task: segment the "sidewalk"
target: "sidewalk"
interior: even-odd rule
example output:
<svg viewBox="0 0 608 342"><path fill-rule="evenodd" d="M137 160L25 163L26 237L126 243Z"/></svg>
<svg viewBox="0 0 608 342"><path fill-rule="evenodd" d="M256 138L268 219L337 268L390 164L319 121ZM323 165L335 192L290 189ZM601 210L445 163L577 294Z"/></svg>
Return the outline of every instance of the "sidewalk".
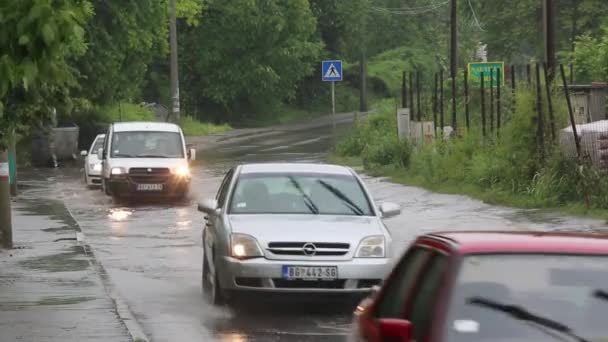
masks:
<svg viewBox="0 0 608 342"><path fill-rule="evenodd" d="M0 250L0 338L1 342L18 341L32 342L45 341L114 341L119 342L132 340L126 325L119 316L115 303L107 291L102 280L103 272L97 265L87 246L75 239L80 230L61 202L35 195L35 190L28 189L13 202L13 231L15 243L15 250Z"/></svg>

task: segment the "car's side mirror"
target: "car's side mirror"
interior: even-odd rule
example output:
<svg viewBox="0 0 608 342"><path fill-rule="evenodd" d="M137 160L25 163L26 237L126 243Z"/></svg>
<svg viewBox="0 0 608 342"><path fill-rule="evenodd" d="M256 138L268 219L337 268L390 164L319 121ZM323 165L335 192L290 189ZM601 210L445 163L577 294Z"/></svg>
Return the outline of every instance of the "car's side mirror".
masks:
<svg viewBox="0 0 608 342"><path fill-rule="evenodd" d="M196 160L196 149L191 148L191 149L188 150L188 154L189 160Z"/></svg>
<svg viewBox="0 0 608 342"><path fill-rule="evenodd" d="M80 153L80 154L82 157L86 157L88 154L89 153L85 150L82 150Z"/></svg>
<svg viewBox="0 0 608 342"><path fill-rule="evenodd" d="M103 148L99 148L97 151L97 156L99 160L102 160L103 158Z"/></svg>
<svg viewBox="0 0 608 342"><path fill-rule="evenodd" d="M388 341L411 342L413 327L410 321L399 319L392 319L386 318L384 319L380 319L378 323L379 327L380 334L383 341Z"/></svg>
<svg viewBox="0 0 608 342"><path fill-rule="evenodd" d="M216 200L214 199L206 199L199 202L198 207L198 211L208 214L212 214L216 213L218 209L218 205Z"/></svg>
<svg viewBox="0 0 608 342"><path fill-rule="evenodd" d="M399 205L394 203L386 202L380 204L379 209L383 217L383 218L387 218L399 215L401 213L401 209Z"/></svg>

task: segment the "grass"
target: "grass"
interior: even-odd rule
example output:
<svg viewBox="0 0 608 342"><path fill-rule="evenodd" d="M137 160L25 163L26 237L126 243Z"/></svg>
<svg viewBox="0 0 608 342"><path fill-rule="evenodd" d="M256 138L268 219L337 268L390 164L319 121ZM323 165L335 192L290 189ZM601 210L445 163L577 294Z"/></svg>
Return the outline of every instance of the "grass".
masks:
<svg viewBox="0 0 608 342"><path fill-rule="evenodd" d="M142 121L157 121L153 112L143 107L136 104L124 103L119 104L115 103L110 105L103 106L99 108L103 120L108 123L115 122Z"/></svg>
<svg viewBox="0 0 608 342"><path fill-rule="evenodd" d="M211 123L207 123L199 121L189 116L184 116L181 121L180 125L183 131L185 136L201 136L224 132L231 130L231 127L227 124L220 125L216 125Z"/></svg>
<svg viewBox="0 0 608 342"><path fill-rule="evenodd" d="M488 137L482 140L479 127L473 126L470 132L460 138L418 145L399 141L396 131L395 104L388 101L380 102L378 112L359 124L338 146L337 155L330 159L346 164L363 166L364 171L375 176L387 176L398 183L422 187L432 191L451 194L464 194L489 203L524 208L544 208L571 214L608 218L608 180L589 165L577 165L573 159L561 153L556 143L544 149L546 157L543 162L539 156L536 138L537 125L533 120L536 114L534 109L535 97L524 88L517 93L517 107L502 128L500 137ZM554 101L559 128L564 126L566 108L562 101Z"/></svg>

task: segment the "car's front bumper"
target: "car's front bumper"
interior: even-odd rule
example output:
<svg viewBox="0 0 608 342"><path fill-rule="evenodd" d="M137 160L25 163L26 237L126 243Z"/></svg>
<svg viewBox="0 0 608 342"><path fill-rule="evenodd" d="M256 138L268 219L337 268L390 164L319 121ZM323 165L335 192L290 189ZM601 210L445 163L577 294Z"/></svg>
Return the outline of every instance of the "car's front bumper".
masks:
<svg viewBox="0 0 608 342"><path fill-rule="evenodd" d="M253 291L273 293L334 293L351 294L355 295L368 293L374 285L379 285L390 270L389 259L383 258L358 258L342 261L303 261L299 260L287 261L270 260L263 258L240 260L230 257L224 257L217 261L222 289L229 291ZM291 280L283 279L282 270L283 265L312 266L337 266L338 278L334 280Z"/></svg>

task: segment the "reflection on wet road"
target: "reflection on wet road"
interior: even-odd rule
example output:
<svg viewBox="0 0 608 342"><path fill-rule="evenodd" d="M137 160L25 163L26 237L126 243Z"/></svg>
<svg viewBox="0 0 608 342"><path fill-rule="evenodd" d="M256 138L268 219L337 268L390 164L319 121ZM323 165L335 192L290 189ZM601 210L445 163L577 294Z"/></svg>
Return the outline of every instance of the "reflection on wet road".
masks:
<svg viewBox="0 0 608 342"><path fill-rule="evenodd" d="M202 254L201 237L203 223L201 214L197 212L195 203L200 199L214 196L224 172L236 163L270 161L319 161L324 157L332 140L330 127L286 131L267 136L254 134L231 144L229 137L220 144L199 151L199 160L192 170L194 177L190 200L178 204L156 203L124 203L114 202L99 191L86 190L80 182L77 170L48 171L57 196L64 200L117 288L152 341L345 341L349 332L352 307L321 303L317 304L279 303L257 305L237 312L222 308L213 308L202 299L200 287ZM537 212L516 210L491 206L460 196L434 194L420 189L395 185L376 178L365 178L377 201L388 200L401 204L404 211L401 215L386 222L394 238L393 255L398 256L416 235L433 230L464 229L511 229L518 230L552 228L605 229L603 222L545 215Z"/></svg>

